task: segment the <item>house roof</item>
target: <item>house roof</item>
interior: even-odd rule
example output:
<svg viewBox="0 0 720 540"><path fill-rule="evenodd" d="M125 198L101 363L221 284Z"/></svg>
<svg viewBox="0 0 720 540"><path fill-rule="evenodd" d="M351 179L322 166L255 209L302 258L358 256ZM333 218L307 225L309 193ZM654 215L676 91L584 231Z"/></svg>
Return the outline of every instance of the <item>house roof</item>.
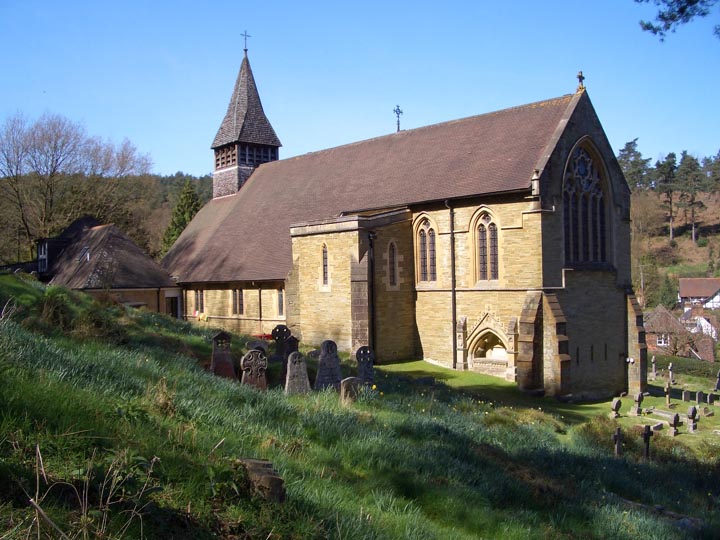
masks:
<svg viewBox="0 0 720 540"><path fill-rule="evenodd" d="M282 145L264 112L247 55L246 50L231 97L226 114L214 139L211 148L215 149L221 146L236 142L241 142L268 145L278 147Z"/></svg>
<svg viewBox="0 0 720 540"><path fill-rule="evenodd" d="M682 298L707 298L711 297L720 290L720 278L679 278L679 296Z"/></svg>
<svg viewBox="0 0 720 540"><path fill-rule="evenodd" d="M166 271L141 250L137 245L113 224L92 227L84 231L64 250L55 267L57 271L50 283L56 285L61 285L74 289L108 289L172 287L176 286Z"/></svg>
<svg viewBox="0 0 720 540"><path fill-rule="evenodd" d="M182 283L269 280L284 280L292 267L289 227L293 224L366 210L407 206L423 202L529 190L534 170L542 172L565 126L581 102L592 108L586 93L581 92L509 109L406 131L288 159L266 163L256 169L238 193L212 200L204 206L180 236L163 261L163 266Z"/></svg>
<svg viewBox="0 0 720 540"><path fill-rule="evenodd" d="M684 334L688 333L687 329L681 323L668 309L659 304L653 311L643 314L643 324L646 332L649 333L661 334L665 333L670 334Z"/></svg>

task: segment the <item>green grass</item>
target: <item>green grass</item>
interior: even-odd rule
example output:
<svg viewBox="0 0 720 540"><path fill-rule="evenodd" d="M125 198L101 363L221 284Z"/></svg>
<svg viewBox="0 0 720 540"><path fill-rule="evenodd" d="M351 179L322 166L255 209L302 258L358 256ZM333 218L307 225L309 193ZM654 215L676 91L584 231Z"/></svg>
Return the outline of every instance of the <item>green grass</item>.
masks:
<svg viewBox="0 0 720 540"><path fill-rule="evenodd" d="M351 406L342 406L333 391L288 397L275 385L266 393L209 375L205 370L212 331L143 312L104 308L81 299L64 332L53 331L41 316L46 293L2 280L0 290L29 295L21 311L0 323L0 538L38 538L36 515L27 502L31 496L69 537L116 538L475 539L651 539L713 538L720 525L717 447L686 434L675 439L655 436L652 461L644 462L634 419L620 419L626 430L625 455L614 459L610 436L618 423L607 419L608 403L573 405L522 395L509 383L477 374L453 372L420 361L380 367L376 387ZM284 504L269 503L250 496L246 477L235 461L242 457L269 458L286 482L288 497ZM79 339L75 334L88 311L97 311L111 333L106 340L98 328ZM682 518L703 518L699 527L684 530L678 524ZM40 538L57 537L45 522L40 523ZM103 486L113 479L116 487L109 502ZM660 515L652 509L657 504L678 515Z"/></svg>

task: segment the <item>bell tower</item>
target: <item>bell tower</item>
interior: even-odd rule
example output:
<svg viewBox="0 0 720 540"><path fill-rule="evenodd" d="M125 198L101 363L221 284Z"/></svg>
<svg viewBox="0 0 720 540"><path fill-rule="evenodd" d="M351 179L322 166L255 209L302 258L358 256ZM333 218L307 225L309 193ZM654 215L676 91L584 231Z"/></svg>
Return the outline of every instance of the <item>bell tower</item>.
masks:
<svg viewBox="0 0 720 540"><path fill-rule="evenodd" d="M213 176L213 198L234 194L239 191L257 166L263 163L278 160L281 143L265 114L261 103L245 47L244 56L227 111L212 144L215 160Z"/></svg>

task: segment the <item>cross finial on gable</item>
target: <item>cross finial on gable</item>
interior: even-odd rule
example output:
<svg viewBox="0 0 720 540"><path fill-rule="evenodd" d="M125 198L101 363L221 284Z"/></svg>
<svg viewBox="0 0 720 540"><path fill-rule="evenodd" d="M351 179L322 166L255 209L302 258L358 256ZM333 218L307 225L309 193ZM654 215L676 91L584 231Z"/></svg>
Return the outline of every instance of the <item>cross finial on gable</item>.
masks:
<svg viewBox="0 0 720 540"><path fill-rule="evenodd" d="M252 36L247 33L247 30L245 30L244 33L241 34L242 37L244 37L244 51L246 54L248 50L247 47L247 39Z"/></svg>
<svg viewBox="0 0 720 540"><path fill-rule="evenodd" d="M395 109L392 111L396 114L397 118L397 132L401 131L400 130L400 117L403 113L398 104Z"/></svg>
<svg viewBox="0 0 720 540"><path fill-rule="evenodd" d="M585 78L582 71L579 71L577 75L578 82L579 82L576 92L581 92L585 90L584 82Z"/></svg>

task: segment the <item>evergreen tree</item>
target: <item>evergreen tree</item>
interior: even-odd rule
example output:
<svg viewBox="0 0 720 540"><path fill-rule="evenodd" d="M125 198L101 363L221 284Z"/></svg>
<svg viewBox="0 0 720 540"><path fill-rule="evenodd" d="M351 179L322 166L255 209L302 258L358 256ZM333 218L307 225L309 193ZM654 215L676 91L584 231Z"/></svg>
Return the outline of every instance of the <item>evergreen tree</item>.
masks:
<svg viewBox="0 0 720 540"><path fill-rule="evenodd" d="M664 205L668 211L669 223L669 238L672 243L674 237L674 219L676 211L676 198L678 191L678 187L676 182L677 160L675 153L669 153L663 161L657 161L655 167L653 176L657 186L658 191L665 197Z"/></svg>
<svg viewBox="0 0 720 540"><path fill-rule="evenodd" d="M707 176L703 173L698 159L684 151L681 153L681 160L676 172L676 179L677 187L680 192L680 197L678 203L679 207L683 208L690 217L692 242L696 242L696 230L697 214L705 208L705 204L698 197L700 193L707 192L711 190L710 182Z"/></svg>
<svg viewBox="0 0 720 540"><path fill-rule="evenodd" d="M180 195L179 199L174 209L171 222L165 232L162 243L161 255L164 256L180 235L187 225L201 208L201 204L193 183L189 180L187 180Z"/></svg>
<svg viewBox="0 0 720 540"><path fill-rule="evenodd" d="M639 189L645 189L652 187L649 175L649 166L650 158L645 159L637 148L638 137L631 141L627 142L623 148L619 151L617 158L628 184L632 190Z"/></svg>
<svg viewBox="0 0 720 540"><path fill-rule="evenodd" d="M659 303L669 309L673 309L677 306L678 300L678 292L677 283L673 282L670 276L666 275L662 283L659 293Z"/></svg>

